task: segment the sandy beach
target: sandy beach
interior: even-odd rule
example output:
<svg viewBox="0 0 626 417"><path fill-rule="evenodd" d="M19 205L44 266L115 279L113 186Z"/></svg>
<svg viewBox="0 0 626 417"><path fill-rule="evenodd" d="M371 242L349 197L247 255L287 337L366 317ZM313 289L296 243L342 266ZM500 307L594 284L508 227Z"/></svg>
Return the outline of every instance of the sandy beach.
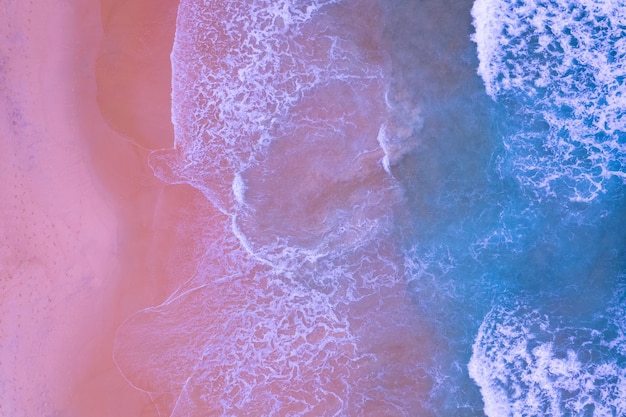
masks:
<svg viewBox="0 0 626 417"><path fill-rule="evenodd" d="M130 313L163 299L177 283L164 281L160 266L167 262L159 253L170 253L166 246L167 222L158 221L178 214L179 201L197 197L194 192L177 189L173 198L169 189L154 177L146 162L149 151L172 143L172 129L169 116L169 60L176 8L176 1L136 1L130 2L83 0L40 2L0 1L3 49L0 59L0 207L0 417L45 416L149 416L155 413L148 397L127 384L110 358L115 330Z"/></svg>
<svg viewBox="0 0 626 417"><path fill-rule="evenodd" d="M180 288L193 289L198 283L182 284L194 276L201 239L216 243L216 253L202 264L209 278L199 275L198 302L179 297L184 306L171 312L173 357L189 348L190 339L205 339L205 347L235 341L227 323L236 323L237 330L245 330L250 323L236 319L245 308L258 310L269 327L281 323L286 334L296 334L296 321L283 320L285 312L298 317L301 300L287 306L291 309L268 312L284 292L268 293L270 279L258 279L265 265L256 265L235 280L237 284L208 285L206 279L232 273L228 261L232 248L222 235L232 222L190 185L169 185L156 178L148 162L152 150L172 147L174 134L170 115L171 69L170 59L178 2L174 0L57 0L42 4L0 0L3 43L7 46L0 58L0 167L0 259L0 417L145 417L161 415L195 415L208 404L221 408L220 367L210 368L203 375L216 383L207 383L190 368L183 378L197 377L202 391L182 390L167 372L185 371L161 344L168 341L167 328L155 324L175 298L163 303ZM359 252L349 265L362 265L359 256L371 255L373 260L356 269L355 276L391 277L387 290L365 291L356 303L337 307L350 321L346 328L356 332L359 348L366 352L383 352L381 359L351 370L354 346L336 347L337 368L352 376L342 383L377 394L361 405L360 414L376 416L396 414L380 388L426 394L429 384L413 378L401 365L426 361L424 335L403 328L402 316L414 313L396 270L379 259L400 263L393 246L380 246L382 253ZM258 398L283 395L292 388L306 400L316 388L305 384L295 389L291 381L253 384ZM383 154L367 159L370 172L365 185L373 189L385 189L387 176L377 162ZM268 364L286 373L285 358L268 348L268 357L251 361L253 369L266 369ZM304 380L317 378L317 368L333 360L323 345L319 359L303 366ZM177 336L185 312L192 312L188 321L199 324L195 333ZM331 120L313 101L304 101L302 113ZM341 406L337 400L320 401L314 413L329 412ZM323 388L347 396L329 371ZM323 183L317 180L303 200L315 202L314 191ZM266 404L252 402L240 413L265 409ZM131 347L113 359L115 334L118 345ZM368 126L367 117L354 118L354 126ZM303 227L296 208L292 230ZM287 338L286 346L293 350L303 342ZM380 96L379 91L365 90L357 97ZM375 149L376 125L372 126L370 147ZM222 364L227 375L241 366ZM346 342L341 326L336 335L339 344ZM212 334L205 329L208 320L218 329ZM340 199L341 189L322 200ZM200 351L190 351L194 367L198 356ZM285 188L279 182L265 194ZM317 335L307 342L315 352ZM201 218L203 230L194 228L194 221ZM176 400L189 396L187 408ZM250 294L270 294L254 301ZM278 416L296 412L285 407ZM299 167L285 166L283 175ZM297 164L308 156L295 154ZM294 190L301 190L302 181L293 184ZM237 263L250 258L233 256ZM192 408L194 394L200 406Z"/></svg>

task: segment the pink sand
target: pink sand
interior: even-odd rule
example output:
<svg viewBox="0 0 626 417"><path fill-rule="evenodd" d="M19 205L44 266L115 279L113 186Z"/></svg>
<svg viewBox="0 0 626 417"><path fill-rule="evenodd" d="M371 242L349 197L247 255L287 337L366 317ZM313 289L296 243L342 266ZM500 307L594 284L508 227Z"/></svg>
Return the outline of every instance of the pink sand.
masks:
<svg viewBox="0 0 626 417"><path fill-rule="evenodd" d="M0 417L59 416L154 416L154 409L146 396L129 385L114 366L111 356L113 333L130 313L160 300L177 284L160 280L157 252L167 251L163 244L168 222L154 229L155 217L177 216L171 192L186 199L195 195L187 190L170 190L154 178L146 163L147 149L164 146L172 141L172 128L169 122L169 55L173 33L177 1L110 1L80 0L49 2L14 2L0 1L0 33L4 49L0 71L0 214Z"/></svg>

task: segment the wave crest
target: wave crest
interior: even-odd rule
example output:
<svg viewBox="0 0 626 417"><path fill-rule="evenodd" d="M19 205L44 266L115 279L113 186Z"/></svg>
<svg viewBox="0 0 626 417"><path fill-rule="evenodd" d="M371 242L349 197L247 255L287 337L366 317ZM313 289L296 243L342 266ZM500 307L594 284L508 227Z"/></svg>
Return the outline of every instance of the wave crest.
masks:
<svg viewBox="0 0 626 417"><path fill-rule="evenodd" d="M470 375L479 386L484 400L486 415L491 416L625 415L626 408L626 359L624 355L626 327L614 310L625 311L626 305L623 300L603 314L596 317L592 326L567 325L520 302L511 307L496 307L484 319L473 347L473 353L468 366Z"/></svg>
<svg viewBox="0 0 626 417"><path fill-rule="evenodd" d="M590 201L606 191L608 183L615 179L626 182L626 134L624 115L626 104L626 16L626 2L553 0L508 2L500 0L476 0L472 12L476 31L473 38L477 45L479 60L478 72L484 82L487 94L504 105L519 127L505 137L509 168L521 183L554 196L563 196L576 201Z"/></svg>

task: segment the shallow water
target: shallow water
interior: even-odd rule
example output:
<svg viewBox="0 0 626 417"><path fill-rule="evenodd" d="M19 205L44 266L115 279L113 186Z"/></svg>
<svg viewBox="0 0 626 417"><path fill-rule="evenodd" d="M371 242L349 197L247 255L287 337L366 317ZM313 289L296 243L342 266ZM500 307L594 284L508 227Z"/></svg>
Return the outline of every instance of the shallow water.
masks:
<svg viewBox="0 0 626 417"><path fill-rule="evenodd" d="M131 383L151 394L162 415L395 416L624 415L626 360L624 269L623 70L625 5L520 1L512 6L500 1L402 1L391 4L369 0L304 2L294 1L204 2L185 0L180 3L173 54L172 109L176 135L174 147L153 152L150 162L156 176L171 184L190 184L205 195L207 207L187 220L199 235L195 274L163 304L134 314L117 332L115 361Z"/></svg>

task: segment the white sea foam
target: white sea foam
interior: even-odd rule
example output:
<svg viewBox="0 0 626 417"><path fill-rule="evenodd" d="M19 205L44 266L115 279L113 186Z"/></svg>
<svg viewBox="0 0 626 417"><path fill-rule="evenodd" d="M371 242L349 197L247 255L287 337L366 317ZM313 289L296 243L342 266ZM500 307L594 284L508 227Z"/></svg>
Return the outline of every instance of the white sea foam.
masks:
<svg viewBox="0 0 626 417"><path fill-rule="evenodd" d="M512 161L513 172L523 184L552 195L560 195L576 201L589 201L605 191L608 181L615 179L626 182L626 121L624 117L626 106L626 1L525 0L512 3L504 0L476 0L472 12L476 31L473 38L477 45L479 64L478 72L483 79L487 93L496 100L506 103L512 116L521 118L523 126L504 140Z"/></svg>
<svg viewBox="0 0 626 417"><path fill-rule="evenodd" d="M236 202L241 206L244 202L244 196L246 188L245 183L240 173L236 173L232 184L232 188L234 197Z"/></svg>
<svg viewBox="0 0 626 417"><path fill-rule="evenodd" d="M333 80L353 80L376 77L376 69L364 63L356 65L350 44L339 38L328 28L313 26L321 10L337 0L321 0L303 3L286 0L277 1L257 0L244 6L236 2L214 6L211 2L181 1L179 9L175 42L171 57L173 70L172 91L172 108L177 159L164 162L172 166L167 169L202 191L215 205L230 212L235 199L232 186L235 176L261 159L266 148L285 126L293 124L288 111L310 90ZM316 42L309 42L310 30L315 30Z"/></svg>
<svg viewBox="0 0 626 417"><path fill-rule="evenodd" d="M470 375L480 388L485 406L484 411L490 417L521 416L559 416L572 415L621 416L626 413L626 357L624 353L624 329L623 316L626 306L623 301L617 304L618 316L611 308L599 319L609 322L609 329L559 326L547 316L522 304L512 308L496 307L485 317L473 346L473 354L468 366Z"/></svg>
<svg viewBox="0 0 626 417"><path fill-rule="evenodd" d="M423 120L419 108L412 104L408 98L408 92L403 92L403 94L396 94L393 100L390 97L390 92L388 91L385 98L388 114L387 120L380 126L377 138L379 145L384 153L382 164L386 172L392 176L391 167L397 163L407 154L416 148L419 144L417 136L423 125Z"/></svg>
<svg viewBox="0 0 626 417"><path fill-rule="evenodd" d="M385 360L360 350L345 308L341 308L383 288L395 288L402 278L392 258L383 268L375 266L385 261L378 247L373 247L338 268L320 261L315 269L300 268L298 276L280 274L276 269L262 267L252 262L245 250L234 248L229 255L236 258L229 268L230 275L212 279L215 267L208 256L201 262L195 278L162 304L136 313L118 329L114 353L116 363L134 385L153 394L170 396L172 412L164 408L163 415L182 416L209 412L216 415L249 415L254 412L269 416L285 415L288 409L293 416L319 415L330 416L357 415L377 395L384 393L384 402L396 410L393 415L409 415L417 400L404 394L402 386L385 385L389 370L375 374L360 371L366 363L381 363ZM415 377L419 364L402 364L405 377ZM397 312L400 319L407 320L406 312ZM395 370L396 363L384 365ZM403 326L396 319L393 326Z"/></svg>
<svg viewBox="0 0 626 417"><path fill-rule="evenodd" d="M257 225L257 235L247 236L252 230L239 222L247 218L249 224L257 223L265 208L258 207L258 199L247 198L255 186L264 201L272 193L271 200L280 203L281 198L296 199L299 184L291 185L292 194L282 197L274 194L286 187L300 162L294 160L291 168L269 167L268 162L275 158L324 158L327 151L323 143L316 148L316 137L325 137L327 143L355 142L346 146L356 149L371 147L367 132L349 133L354 124L377 123L376 104L361 122L350 118L363 110L362 95L351 101L350 96L379 91L382 108L382 68L361 58L358 46L341 35L323 11L338 0L321 0L306 2L257 0L245 5L234 2L217 7L210 2L184 0L179 7L175 44L171 55L173 71L172 90L172 114L175 131L175 150L158 150L151 157L152 168L159 177L170 183L188 183L201 191L220 210L233 218L233 233L240 238L243 246L255 257L273 265L298 265L304 260L324 256L331 246L338 251L341 238L357 234L353 242L374 236L379 220L362 223L363 216L344 215L345 208L340 204L328 213L320 227L317 245L298 245L287 230L280 230L280 223L297 222L293 213L283 212L264 230ZM289 149L272 150L272 144L278 139L289 140L294 150L308 143L309 155L291 155ZM347 96L318 97L320 91L347 91ZM355 165L355 161L337 159L334 168ZM267 234L271 241L259 243L260 234ZM325 184L320 182L317 193L322 195ZM358 187L359 177L349 179ZM341 155L350 157L349 152L341 150ZM306 228L304 219L297 229ZM369 203L351 201L359 206Z"/></svg>
<svg viewBox="0 0 626 417"><path fill-rule="evenodd" d="M346 392L351 360L355 360L355 343L345 316L338 316L334 310L336 291L314 291L304 282L277 275L275 271L256 267L242 250L233 250L239 259L230 276L208 282L214 267L209 263L198 270L200 286L189 282L189 289L179 291L162 304L136 313L118 330L114 352L116 363L137 387L159 395L166 394L172 396L172 416L190 415L201 411L221 415L248 415L251 410L259 410L264 415L278 415L290 407L300 411L292 415L304 415L309 412L319 415L336 415L330 412L335 406L339 416L345 399L336 402L338 392ZM326 277L332 282L340 282L339 277ZM242 283L242 276L251 278Z"/></svg>
<svg viewBox="0 0 626 417"><path fill-rule="evenodd" d="M190 415L357 415L374 400L406 415L418 401L404 394L413 376L410 363L397 372L398 364L382 355L373 359L377 340L357 350L357 332L372 320L371 331L382 322L412 335L410 325L394 320L377 322L382 306L393 305L403 281L388 240L393 205L399 201L398 191L377 162L383 155L376 141L376 130L385 116L381 68L361 58L358 46L335 33L342 28L323 9L338 1L263 0L243 1L181 0L172 60L173 118L176 136L175 148L153 152L150 165L158 176L168 183L188 183L202 192L221 212L212 217L197 216L204 222L189 234L203 239L196 249L195 275L161 305L138 312L120 327L116 338L115 361L135 386L154 395L165 407L161 415L183 416ZM360 312L352 303L365 299L377 299L379 306L371 313L367 302ZM408 313L392 307L390 312L407 321ZM389 375L403 375L403 386ZM361 339L367 339L371 333L361 330ZM401 348L414 349L416 344L406 343ZM371 367L362 365L365 356Z"/></svg>

